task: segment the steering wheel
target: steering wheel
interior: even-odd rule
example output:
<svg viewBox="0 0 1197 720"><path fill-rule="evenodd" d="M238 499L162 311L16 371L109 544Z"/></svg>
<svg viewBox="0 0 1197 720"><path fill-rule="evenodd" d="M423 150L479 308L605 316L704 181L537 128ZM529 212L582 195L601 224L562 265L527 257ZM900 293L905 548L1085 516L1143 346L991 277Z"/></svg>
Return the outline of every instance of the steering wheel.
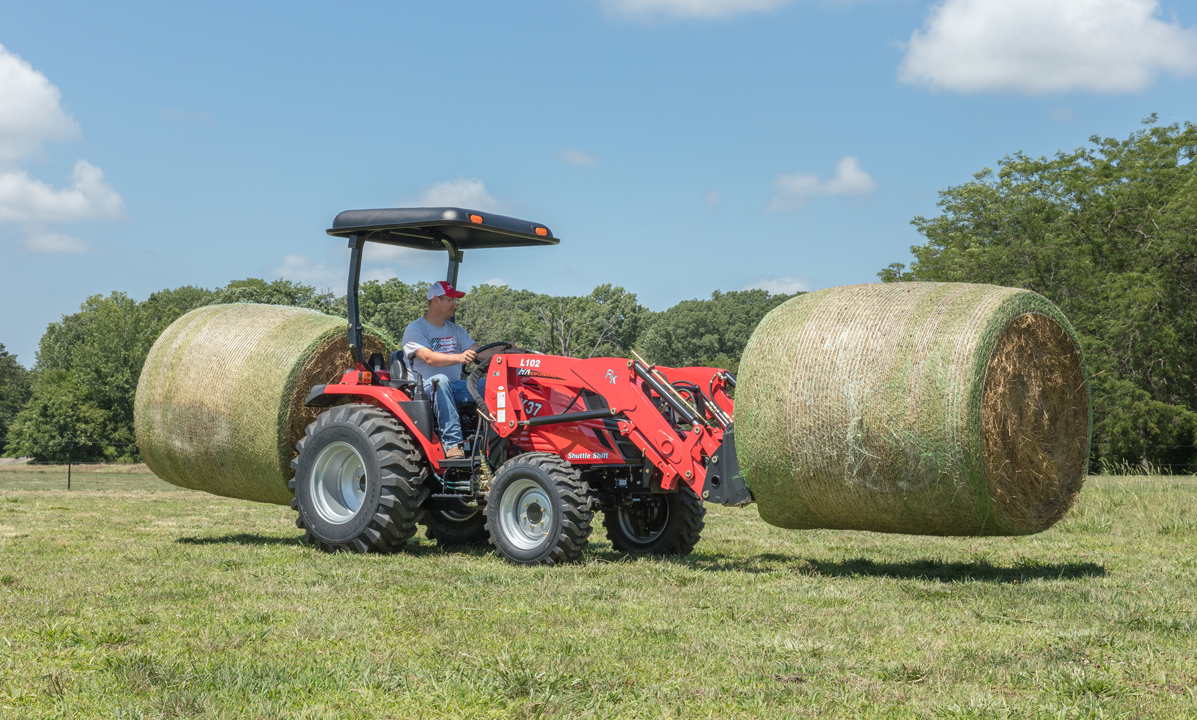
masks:
<svg viewBox="0 0 1197 720"><path fill-rule="evenodd" d="M514 347L513 343L506 341L500 341L496 342L492 342L480 347L475 352L475 360L473 361L476 365L476 367L481 367L477 363L477 357L486 351L501 346L505 349L510 349Z"/></svg>
<svg viewBox="0 0 1197 720"><path fill-rule="evenodd" d="M480 347L476 352L475 350L476 355L481 353L489 349L500 346L505 346L505 350L514 347L513 343L505 341L499 341L497 342L492 342Z"/></svg>
<svg viewBox="0 0 1197 720"><path fill-rule="evenodd" d="M479 408L485 408L485 403L478 390L478 382L486 372L489 361L486 365L476 362L473 369L467 378L467 390ZM505 341L493 342L481 347L476 352L477 356L487 350L502 346L506 349L510 349L514 347L513 343ZM494 420L486 415L483 409L483 414L490 421Z"/></svg>

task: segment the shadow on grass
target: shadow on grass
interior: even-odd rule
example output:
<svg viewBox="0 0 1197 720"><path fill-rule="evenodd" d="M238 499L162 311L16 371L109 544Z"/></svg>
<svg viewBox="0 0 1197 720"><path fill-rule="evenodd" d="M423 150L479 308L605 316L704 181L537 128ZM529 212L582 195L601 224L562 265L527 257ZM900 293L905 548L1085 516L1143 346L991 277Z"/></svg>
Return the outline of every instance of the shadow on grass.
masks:
<svg viewBox="0 0 1197 720"><path fill-rule="evenodd" d="M181 537L176 539L175 543L193 545L218 545L229 544L262 546L273 545L301 545L300 537L282 538L281 537L242 533L212 537Z"/></svg>
<svg viewBox="0 0 1197 720"><path fill-rule="evenodd" d="M864 557L840 561L806 560L807 573L831 577L845 577L864 576L927 580L950 582L967 580L998 583L1016 583L1039 579L1068 580L1106 576L1105 566L1089 562L1061 563L1041 563L1031 560L1024 560L1007 567L984 562L947 562L931 559L922 559L903 562L877 563Z"/></svg>

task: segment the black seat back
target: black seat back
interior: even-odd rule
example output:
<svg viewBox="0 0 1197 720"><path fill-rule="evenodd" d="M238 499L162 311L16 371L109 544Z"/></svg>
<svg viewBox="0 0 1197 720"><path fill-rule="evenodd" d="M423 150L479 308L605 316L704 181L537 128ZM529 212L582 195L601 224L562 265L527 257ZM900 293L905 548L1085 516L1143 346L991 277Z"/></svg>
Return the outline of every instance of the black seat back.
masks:
<svg viewBox="0 0 1197 720"><path fill-rule="evenodd" d="M388 368L390 372L391 379L388 385L394 388L400 388L416 384L414 379L410 376L401 350L396 350L390 354Z"/></svg>

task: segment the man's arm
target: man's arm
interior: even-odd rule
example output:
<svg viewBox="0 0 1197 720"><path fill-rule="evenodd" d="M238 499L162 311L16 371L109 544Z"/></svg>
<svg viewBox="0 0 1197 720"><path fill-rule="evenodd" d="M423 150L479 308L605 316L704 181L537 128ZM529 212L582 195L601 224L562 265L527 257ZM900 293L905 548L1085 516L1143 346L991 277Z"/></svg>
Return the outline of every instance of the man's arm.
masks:
<svg viewBox="0 0 1197 720"><path fill-rule="evenodd" d="M447 367L456 364L467 364L473 361L476 355L476 351L480 346L475 342L465 351L461 353L450 354L437 352L425 347L421 347L416 350L416 357L428 364L435 367Z"/></svg>

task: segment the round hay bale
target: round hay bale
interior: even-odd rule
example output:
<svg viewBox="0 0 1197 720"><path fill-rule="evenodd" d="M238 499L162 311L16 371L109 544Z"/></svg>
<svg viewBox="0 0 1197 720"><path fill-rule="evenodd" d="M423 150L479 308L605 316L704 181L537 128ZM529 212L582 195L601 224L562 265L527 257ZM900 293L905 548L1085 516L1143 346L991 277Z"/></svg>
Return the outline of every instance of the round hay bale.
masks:
<svg viewBox="0 0 1197 720"><path fill-rule="evenodd" d="M776 526L797 529L827 528L930 535L1024 535L1042 531L1058 521L1072 505L1085 478L1089 452L1091 412L1085 365L1073 328L1055 305L1034 292L988 285L944 283L892 283L833 288L796 297L771 311L755 330L742 356L736 402L736 447L744 477L757 500L761 518Z"/></svg>
<svg viewBox="0 0 1197 720"><path fill-rule="evenodd" d="M170 325L155 342L142 369L135 400L135 429L140 452L148 467L159 477L175 485L228 497L288 505L293 496L288 487L295 444L318 411L303 406L312 385L333 382L353 365L346 338L346 321L310 310L276 305L235 304L208 306L191 311ZM365 334L365 355L386 351L387 343L376 333Z"/></svg>

